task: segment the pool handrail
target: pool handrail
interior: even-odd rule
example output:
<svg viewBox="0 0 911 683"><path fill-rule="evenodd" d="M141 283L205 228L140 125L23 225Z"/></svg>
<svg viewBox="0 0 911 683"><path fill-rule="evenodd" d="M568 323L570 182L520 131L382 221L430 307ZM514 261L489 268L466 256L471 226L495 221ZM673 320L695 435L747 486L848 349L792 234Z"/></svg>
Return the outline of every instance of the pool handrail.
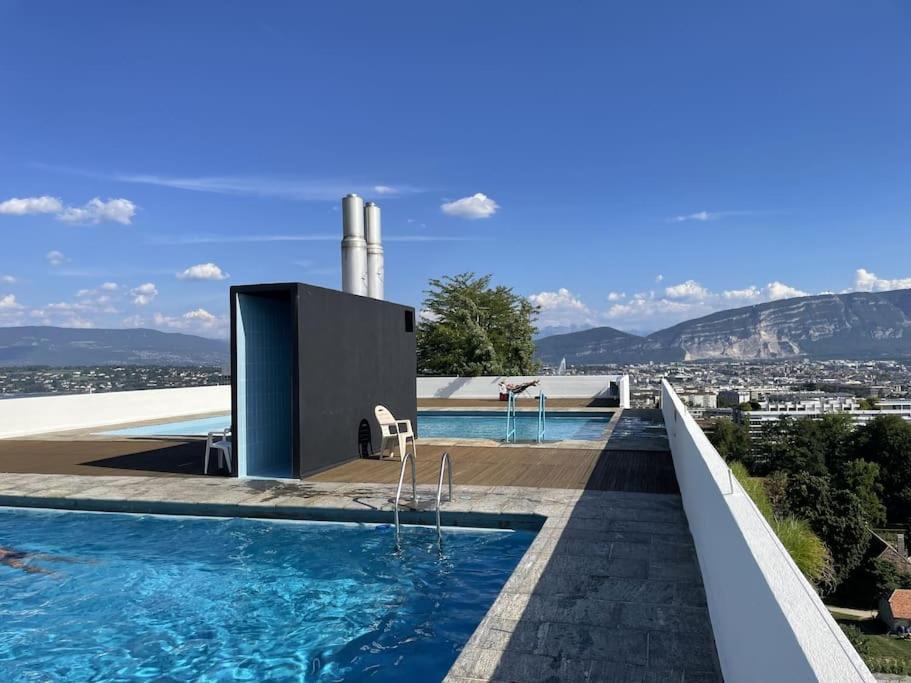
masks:
<svg viewBox="0 0 911 683"><path fill-rule="evenodd" d="M452 488L452 468L451 457L449 453L444 451L441 457L440 470L436 500L436 527L438 538L438 543L442 544L441 525L441 511L440 513L444 470L448 473L448 500L450 503L453 499Z"/></svg>
<svg viewBox="0 0 911 683"><path fill-rule="evenodd" d="M399 480L394 505L395 537L397 546L399 543L400 531L399 508L400 498L404 479L406 463L410 460L411 464L412 484L412 506L417 506L418 502L416 491L416 472L415 459L412 452L406 451L402 458L402 462Z"/></svg>
<svg viewBox="0 0 911 683"><path fill-rule="evenodd" d="M537 443L542 443L544 439L546 424L546 404L547 396L542 392L540 392L538 399L539 406L538 407Z"/></svg>
<svg viewBox="0 0 911 683"><path fill-rule="evenodd" d="M516 394L509 390L507 397L506 430L506 435L505 442L510 443L511 436L515 440L517 426L516 403ZM512 417L512 429L510 429L510 417Z"/></svg>

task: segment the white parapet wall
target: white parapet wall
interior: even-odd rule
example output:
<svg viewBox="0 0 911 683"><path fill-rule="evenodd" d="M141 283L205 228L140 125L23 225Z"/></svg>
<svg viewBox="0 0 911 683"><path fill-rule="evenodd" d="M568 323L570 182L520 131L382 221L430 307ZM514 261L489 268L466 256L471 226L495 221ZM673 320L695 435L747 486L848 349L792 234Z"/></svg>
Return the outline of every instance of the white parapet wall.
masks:
<svg viewBox="0 0 911 683"><path fill-rule="evenodd" d="M217 412L228 412L231 408L231 387L227 385L214 386L36 397L0 400L0 438L10 438L76 429L84 429L124 423Z"/></svg>
<svg viewBox="0 0 911 683"><path fill-rule="evenodd" d="M561 375L559 376L517 376L513 377L499 376L457 377L417 377L417 398L486 399L495 399L499 395L499 382L516 383L540 379L539 388L550 398L588 398L607 397L611 395L611 382L615 383L619 391L620 407L629 408L629 375Z"/></svg>
<svg viewBox="0 0 911 683"><path fill-rule="evenodd" d="M725 680L741 682L796 681L871 681L875 679L752 501L691 416L666 380L662 384L662 408L683 504L698 555L721 668Z"/></svg>

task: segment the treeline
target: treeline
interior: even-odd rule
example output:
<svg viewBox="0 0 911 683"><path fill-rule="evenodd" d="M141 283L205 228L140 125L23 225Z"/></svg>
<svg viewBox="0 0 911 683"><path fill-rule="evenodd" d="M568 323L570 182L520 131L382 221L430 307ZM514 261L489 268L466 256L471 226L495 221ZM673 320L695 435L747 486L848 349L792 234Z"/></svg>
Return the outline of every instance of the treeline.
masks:
<svg viewBox="0 0 911 683"><path fill-rule="evenodd" d="M816 549L807 557L793 557L821 594L829 594L843 604L873 606L879 597L898 587L911 587L911 574L894 564L877 558L871 547L872 529L888 526L907 530L911 521L911 424L895 415L883 415L855 429L848 414L831 414L818 419L785 418L765 426L761 435L751 441L747 426L719 420L710 438L725 460L740 462L768 502L768 515L773 527L787 519L805 523L806 531L822 542L819 547L809 538L798 538L795 547Z"/></svg>

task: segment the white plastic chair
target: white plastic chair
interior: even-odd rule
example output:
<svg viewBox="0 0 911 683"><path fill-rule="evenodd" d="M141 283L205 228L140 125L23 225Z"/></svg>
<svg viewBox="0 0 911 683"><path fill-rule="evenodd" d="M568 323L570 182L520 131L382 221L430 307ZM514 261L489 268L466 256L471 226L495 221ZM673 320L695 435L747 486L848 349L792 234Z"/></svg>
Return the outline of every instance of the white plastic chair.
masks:
<svg viewBox="0 0 911 683"><path fill-rule="evenodd" d="M409 438L411 440L412 453L416 458L415 434L410 420L396 420L389 410L381 405L376 405L375 410L375 416L381 430L381 441L379 454L380 460L384 459L388 442L395 442L398 446L398 454L400 459L404 458Z"/></svg>
<svg viewBox="0 0 911 683"><path fill-rule="evenodd" d="M218 466L220 469L224 461L227 465L228 472L232 474L232 461L231 428L227 428L223 430L209 432L207 438L204 465L204 474L208 471L209 457L211 449L218 449Z"/></svg>

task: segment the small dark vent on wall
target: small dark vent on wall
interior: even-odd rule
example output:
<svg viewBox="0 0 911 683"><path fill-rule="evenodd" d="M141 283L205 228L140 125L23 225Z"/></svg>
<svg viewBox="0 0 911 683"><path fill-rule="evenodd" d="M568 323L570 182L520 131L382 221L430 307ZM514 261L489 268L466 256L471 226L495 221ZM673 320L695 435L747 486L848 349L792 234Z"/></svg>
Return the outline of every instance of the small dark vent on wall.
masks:
<svg viewBox="0 0 911 683"><path fill-rule="evenodd" d="M405 331L408 333L414 333L414 312L411 310L405 310Z"/></svg>

